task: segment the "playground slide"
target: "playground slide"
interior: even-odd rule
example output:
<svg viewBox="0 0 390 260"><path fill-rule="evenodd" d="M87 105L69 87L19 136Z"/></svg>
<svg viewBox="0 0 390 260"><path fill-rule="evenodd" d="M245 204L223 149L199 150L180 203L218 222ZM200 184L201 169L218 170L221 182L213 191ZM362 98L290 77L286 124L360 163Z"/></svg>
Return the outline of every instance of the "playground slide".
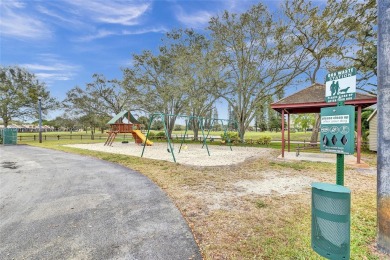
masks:
<svg viewBox="0 0 390 260"><path fill-rule="evenodd" d="M151 140L147 140L146 139L146 136L139 130L133 130L133 131L142 141L144 144L145 140L146 140L146 146L147 145L151 146L152 144L153 146L153 142L149 141Z"/></svg>

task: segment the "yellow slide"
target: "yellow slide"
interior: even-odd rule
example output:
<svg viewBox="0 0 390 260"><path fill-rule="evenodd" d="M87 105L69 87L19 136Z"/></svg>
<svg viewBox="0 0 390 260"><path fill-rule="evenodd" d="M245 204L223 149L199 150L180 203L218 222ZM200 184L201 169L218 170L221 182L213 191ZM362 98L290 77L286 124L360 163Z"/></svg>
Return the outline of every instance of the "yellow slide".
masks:
<svg viewBox="0 0 390 260"><path fill-rule="evenodd" d="M145 143L145 139L146 141L146 145L150 145L149 146L153 145L153 141L152 143L150 140L146 140L146 137L140 130L133 130L134 133L141 139L143 143Z"/></svg>

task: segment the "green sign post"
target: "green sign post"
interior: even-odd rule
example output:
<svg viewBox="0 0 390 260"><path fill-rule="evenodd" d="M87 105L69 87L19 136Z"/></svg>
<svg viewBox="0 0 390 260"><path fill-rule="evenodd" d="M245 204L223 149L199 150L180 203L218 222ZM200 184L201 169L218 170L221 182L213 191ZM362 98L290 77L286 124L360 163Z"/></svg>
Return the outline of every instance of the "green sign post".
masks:
<svg viewBox="0 0 390 260"><path fill-rule="evenodd" d="M337 153L336 180L337 185L322 183L312 184L312 248L319 254L329 259L343 259L348 260L350 257L350 190L344 186L344 154L354 154L355 138L354 134L355 122L355 106L345 106L343 101L355 99L356 92L356 69L351 68L340 71L327 74L326 79L326 89L325 98L326 102L337 102L337 106L324 108L321 109L321 131L320 148L322 152L333 153Z"/></svg>
<svg viewBox="0 0 390 260"><path fill-rule="evenodd" d="M349 68L337 72L333 72L326 75L326 87L325 98L326 102L337 102L337 107L325 108L321 109L321 152L337 153L336 180L337 185L344 185L344 154L354 154L354 106L344 106L344 101L354 99L356 95L356 68Z"/></svg>

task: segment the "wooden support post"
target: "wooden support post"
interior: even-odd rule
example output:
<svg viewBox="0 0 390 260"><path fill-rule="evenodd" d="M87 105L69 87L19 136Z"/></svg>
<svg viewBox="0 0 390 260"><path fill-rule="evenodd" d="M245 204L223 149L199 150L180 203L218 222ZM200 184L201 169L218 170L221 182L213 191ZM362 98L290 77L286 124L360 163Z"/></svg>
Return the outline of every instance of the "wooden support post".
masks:
<svg viewBox="0 0 390 260"><path fill-rule="evenodd" d="M288 152L290 152L290 112L289 114L286 110L288 117Z"/></svg>
<svg viewBox="0 0 390 260"><path fill-rule="evenodd" d="M282 113L282 120L281 118L282 122L281 121L282 125L282 158L284 158L285 143L284 136L284 112L285 112L283 108Z"/></svg>

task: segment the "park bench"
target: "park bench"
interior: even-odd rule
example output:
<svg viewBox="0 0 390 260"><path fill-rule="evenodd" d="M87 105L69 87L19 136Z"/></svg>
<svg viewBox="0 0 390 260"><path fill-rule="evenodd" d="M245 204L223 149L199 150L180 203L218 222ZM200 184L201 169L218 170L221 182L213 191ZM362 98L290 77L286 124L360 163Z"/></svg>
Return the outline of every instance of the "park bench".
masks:
<svg viewBox="0 0 390 260"><path fill-rule="evenodd" d="M317 143L312 143L306 144L304 141L303 146L299 146L301 145L299 143L298 146L296 149L296 156L297 158L300 154L300 151L309 150L319 150L320 148L319 144Z"/></svg>

